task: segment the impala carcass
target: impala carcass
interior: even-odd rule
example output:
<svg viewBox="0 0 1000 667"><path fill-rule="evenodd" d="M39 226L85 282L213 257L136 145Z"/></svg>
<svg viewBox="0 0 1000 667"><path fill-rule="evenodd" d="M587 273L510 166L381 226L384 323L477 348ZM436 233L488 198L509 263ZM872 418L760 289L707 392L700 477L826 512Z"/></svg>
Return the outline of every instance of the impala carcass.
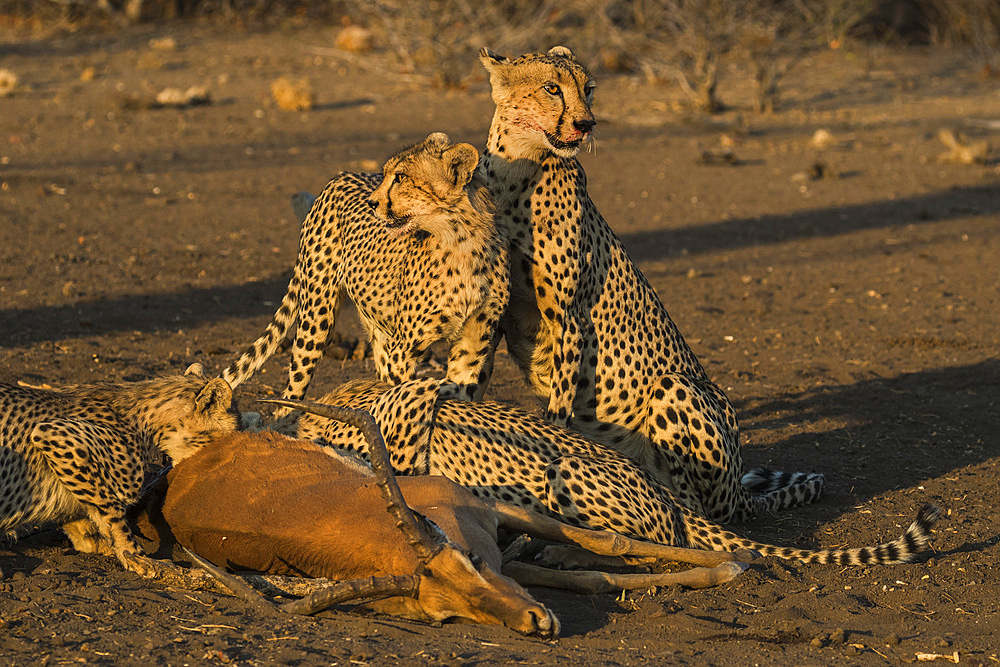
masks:
<svg viewBox="0 0 1000 667"><path fill-rule="evenodd" d="M521 633L554 636L559 629L557 618L512 579L502 575L497 527L529 532L612 555L631 554L690 561L705 566L674 574L627 574L560 572L526 564L509 564L506 572L530 582L578 590L603 591L677 583L699 588L730 580L746 568L729 555L639 543L608 532L578 529L517 507L487 504L444 477L393 477L382 437L369 414L335 407L332 416L346 420L361 430L368 442L374 471L357 459L302 440L295 440L273 433L237 433L220 438L171 470L145 509L162 542L173 540L214 564L231 569L334 579L339 582L284 607L287 612L314 613L333 604L353 599L381 597L370 605L379 611L415 619L441 621L451 618L505 625ZM214 570L230 588L251 596L240 579Z"/></svg>
<svg viewBox="0 0 1000 667"><path fill-rule="evenodd" d="M470 488L478 497L515 504L584 527L610 530L635 538L677 546L732 551L747 550L799 561L840 564L884 564L908 562L927 546L940 509L930 504L924 505L900 538L881 544L847 549L797 549L765 544L743 538L687 509L671 490L626 456L518 409L496 403L459 401L442 396L437 380L416 380L392 386L370 379L346 383L321 401L370 411L383 431L396 471L405 474L441 474ZM291 413L270 425L275 430L365 454L366 442L353 427L329 419L323 404L282 399L267 399L271 403L297 408L312 414Z"/></svg>

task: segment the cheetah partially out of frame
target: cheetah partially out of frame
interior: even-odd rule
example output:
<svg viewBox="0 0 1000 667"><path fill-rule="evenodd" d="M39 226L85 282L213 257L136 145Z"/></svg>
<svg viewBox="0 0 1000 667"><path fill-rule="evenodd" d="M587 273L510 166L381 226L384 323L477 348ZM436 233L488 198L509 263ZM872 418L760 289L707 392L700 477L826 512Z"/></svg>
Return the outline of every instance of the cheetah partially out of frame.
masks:
<svg viewBox="0 0 1000 667"><path fill-rule="evenodd" d="M569 49L557 46L544 54L527 54L511 61L484 48L479 57L489 76L496 109L480 169L494 196L498 223L511 239L511 288L509 309L501 325L511 354L539 395L547 402L546 417L555 424L569 425L587 437L627 454L673 491L685 506L709 518L724 522L815 500L823 490L824 476L817 474L790 474L758 469L743 474L736 413L727 397L710 379L674 324L658 296L588 196L586 174L575 156L597 123L591 111L595 82Z"/></svg>
<svg viewBox="0 0 1000 667"><path fill-rule="evenodd" d="M470 399L481 397L492 370L494 343L498 321L506 306L508 292L507 243L494 226L492 200L476 170L479 154L470 144L454 144L442 133L433 133L420 143L388 159L381 174L340 173L312 203L300 196L293 204L307 214L301 231L299 253L287 292L266 331L221 375L235 387L247 379L276 351L297 317L298 321L284 397L302 398L325 348L345 293L355 303L372 345L379 378L393 383L414 378L418 363L432 343L443 340L451 344L446 374L456 397Z"/></svg>
<svg viewBox="0 0 1000 667"><path fill-rule="evenodd" d="M232 402L232 390L222 379L205 380L196 364L184 375L131 383L97 383L47 390L0 384L0 531L15 532L18 527L35 522L59 522L77 551L116 556L126 568L148 577L158 572L141 554L124 518L127 507L138 500L144 476L144 464L165 453L175 464L222 433L239 429L239 414Z"/></svg>
<svg viewBox="0 0 1000 667"><path fill-rule="evenodd" d="M631 459L521 410L489 402L467 402L442 398L435 380L418 380L391 387L371 379L350 382L320 399L320 403L369 410L381 428L395 468L402 474L440 474L468 487L478 497L511 503L588 528L607 529L629 536L675 546L723 550L752 549L767 555L813 563L883 564L907 562L926 545L940 511L932 505L925 505L900 539L875 546L829 550L806 550L774 546L747 540L698 515L680 503L675 495ZM357 429L317 415L293 412L271 425L279 432L366 455L368 445ZM316 410L316 404L295 401L293 407Z"/></svg>

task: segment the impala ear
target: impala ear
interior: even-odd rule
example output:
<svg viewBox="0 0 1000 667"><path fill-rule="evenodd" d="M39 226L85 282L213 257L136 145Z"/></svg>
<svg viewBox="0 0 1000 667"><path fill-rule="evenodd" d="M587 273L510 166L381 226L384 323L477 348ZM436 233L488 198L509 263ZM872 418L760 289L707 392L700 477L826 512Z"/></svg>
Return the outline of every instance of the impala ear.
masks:
<svg viewBox="0 0 1000 667"><path fill-rule="evenodd" d="M473 146L467 143L460 143L446 150L443 154L453 184L462 188L470 182L478 165L479 153Z"/></svg>

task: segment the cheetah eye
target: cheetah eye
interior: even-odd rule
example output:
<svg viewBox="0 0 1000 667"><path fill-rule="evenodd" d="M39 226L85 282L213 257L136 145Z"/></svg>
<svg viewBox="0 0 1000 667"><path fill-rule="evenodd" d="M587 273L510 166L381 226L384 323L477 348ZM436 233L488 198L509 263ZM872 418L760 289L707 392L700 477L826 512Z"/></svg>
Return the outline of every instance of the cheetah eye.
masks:
<svg viewBox="0 0 1000 667"><path fill-rule="evenodd" d="M407 175L406 174L398 172L394 174L393 184L397 184L401 183L407 179Z"/></svg>
<svg viewBox="0 0 1000 667"><path fill-rule="evenodd" d="M561 92L559 86L550 83L543 86L543 90L551 95L557 95Z"/></svg>
<svg viewBox="0 0 1000 667"><path fill-rule="evenodd" d="M591 83L584 86L584 93L586 97L591 97L596 89L596 85Z"/></svg>

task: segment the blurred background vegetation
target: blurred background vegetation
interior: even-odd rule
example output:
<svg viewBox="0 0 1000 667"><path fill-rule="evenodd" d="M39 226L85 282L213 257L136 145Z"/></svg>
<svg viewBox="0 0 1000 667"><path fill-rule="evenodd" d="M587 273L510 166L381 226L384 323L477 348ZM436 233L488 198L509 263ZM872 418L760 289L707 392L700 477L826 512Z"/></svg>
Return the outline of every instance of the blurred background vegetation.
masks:
<svg viewBox="0 0 1000 667"><path fill-rule="evenodd" d="M569 44L601 70L636 72L652 81L677 83L697 107L710 112L725 107L718 87L720 67L735 58L751 68L755 84L754 106L761 112L773 108L783 76L811 51L868 43L965 49L970 63L985 79L1000 74L1000 0L572 0L353 0L0 0L0 29L51 33L60 29L113 28L128 24L180 21L207 21L254 31L308 24L339 26L348 35L337 47L349 50L375 50L386 56L402 71L420 74L443 86L459 86L478 70L475 54L483 44L510 54L539 50L558 43Z"/></svg>

